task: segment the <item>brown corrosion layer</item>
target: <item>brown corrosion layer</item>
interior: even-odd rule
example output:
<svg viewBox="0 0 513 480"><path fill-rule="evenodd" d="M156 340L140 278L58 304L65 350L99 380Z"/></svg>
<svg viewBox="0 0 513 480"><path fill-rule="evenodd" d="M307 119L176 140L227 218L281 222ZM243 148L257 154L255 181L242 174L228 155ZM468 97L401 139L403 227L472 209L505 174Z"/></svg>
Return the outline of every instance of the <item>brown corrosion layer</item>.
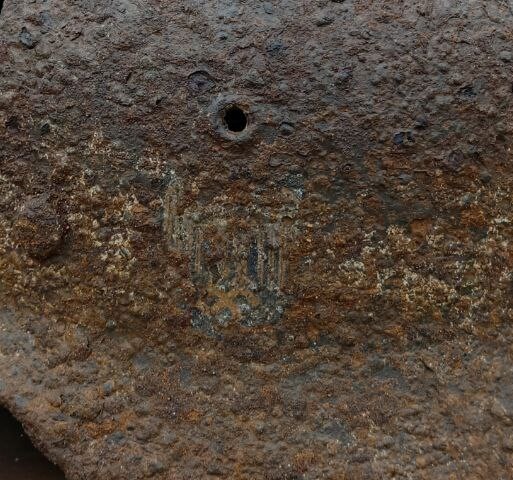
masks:
<svg viewBox="0 0 513 480"><path fill-rule="evenodd" d="M155 479L474 479L513 478L512 276L513 256L512 123L513 5L510 1L374 0L167 1L115 0L7 2L0 15L0 401L21 419L36 444L74 480ZM245 113L246 127L232 132L223 114L234 104Z"/></svg>

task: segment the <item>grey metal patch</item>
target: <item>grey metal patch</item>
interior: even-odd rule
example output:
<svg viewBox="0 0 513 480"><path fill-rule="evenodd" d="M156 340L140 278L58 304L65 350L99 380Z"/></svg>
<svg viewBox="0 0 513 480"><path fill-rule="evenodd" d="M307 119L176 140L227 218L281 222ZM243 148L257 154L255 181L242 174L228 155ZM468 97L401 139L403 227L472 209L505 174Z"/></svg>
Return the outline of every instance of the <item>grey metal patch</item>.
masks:
<svg viewBox="0 0 513 480"><path fill-rule="evenodd" d="M279 321L288 302L284 290L287 276L287 244L294 236L292 227L300 199L298 195L290 195L277 213L267 208L258 206L237 205L220 196L205 204L197 202L184 207L184 185L175 174L170 183L165 200L164 231L170 248L189 256L190 276L199 291L198 299L193 311L193 326L212 336L223 329L236 326L251 327L273 324Z"/></svg>

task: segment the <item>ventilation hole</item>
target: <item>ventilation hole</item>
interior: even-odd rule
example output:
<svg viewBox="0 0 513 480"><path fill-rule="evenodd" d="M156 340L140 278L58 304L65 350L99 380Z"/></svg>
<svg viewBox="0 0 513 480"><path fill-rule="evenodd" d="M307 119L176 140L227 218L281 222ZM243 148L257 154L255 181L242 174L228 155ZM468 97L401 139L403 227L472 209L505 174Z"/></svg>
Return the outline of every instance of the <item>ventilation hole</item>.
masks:
<svg viewBox="0 0 513 480"><path fill-rule="evenodd" d="M65 480L64 474L35 448L24 432L21 424L12 416L8 410L0 408L0 479L5 480Z"/></svg>
<svg viewBox="0 0 513 480"><path fill-rule="evenodd" d="M232 105L225 110L223 119L226 126L229 131L236 132L242 132L247 126L248 121L246 115L242 109L236 105Z"/></svg>

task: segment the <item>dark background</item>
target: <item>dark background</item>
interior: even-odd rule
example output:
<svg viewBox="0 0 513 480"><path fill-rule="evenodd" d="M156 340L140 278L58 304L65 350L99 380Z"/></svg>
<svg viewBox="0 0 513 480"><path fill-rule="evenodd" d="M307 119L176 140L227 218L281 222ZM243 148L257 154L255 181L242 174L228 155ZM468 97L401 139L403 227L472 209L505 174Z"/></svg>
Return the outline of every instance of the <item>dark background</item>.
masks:
<svg viewBox="0 0 513 480"><path fill-rule="evenodd" d="M42 455L32 444L30 440L24 432L21 425L7 410L0 408L0 478L3 480L64 480L65 478L62 472Z"/></svg>

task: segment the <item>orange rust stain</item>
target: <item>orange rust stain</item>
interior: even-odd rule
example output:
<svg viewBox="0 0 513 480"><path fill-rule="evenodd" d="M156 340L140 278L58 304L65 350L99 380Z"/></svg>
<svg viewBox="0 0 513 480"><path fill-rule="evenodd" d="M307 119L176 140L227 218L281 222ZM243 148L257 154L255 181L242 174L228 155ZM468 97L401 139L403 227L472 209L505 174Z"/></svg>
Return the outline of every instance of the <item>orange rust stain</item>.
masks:
<svg viewBox="0 0 513 480"><path fill-rule="evenodd" d="M411 231L414 236L418 238L424 238L430 231L432 227L432 219L417 219L412 221L410 225Z"/></svg>

